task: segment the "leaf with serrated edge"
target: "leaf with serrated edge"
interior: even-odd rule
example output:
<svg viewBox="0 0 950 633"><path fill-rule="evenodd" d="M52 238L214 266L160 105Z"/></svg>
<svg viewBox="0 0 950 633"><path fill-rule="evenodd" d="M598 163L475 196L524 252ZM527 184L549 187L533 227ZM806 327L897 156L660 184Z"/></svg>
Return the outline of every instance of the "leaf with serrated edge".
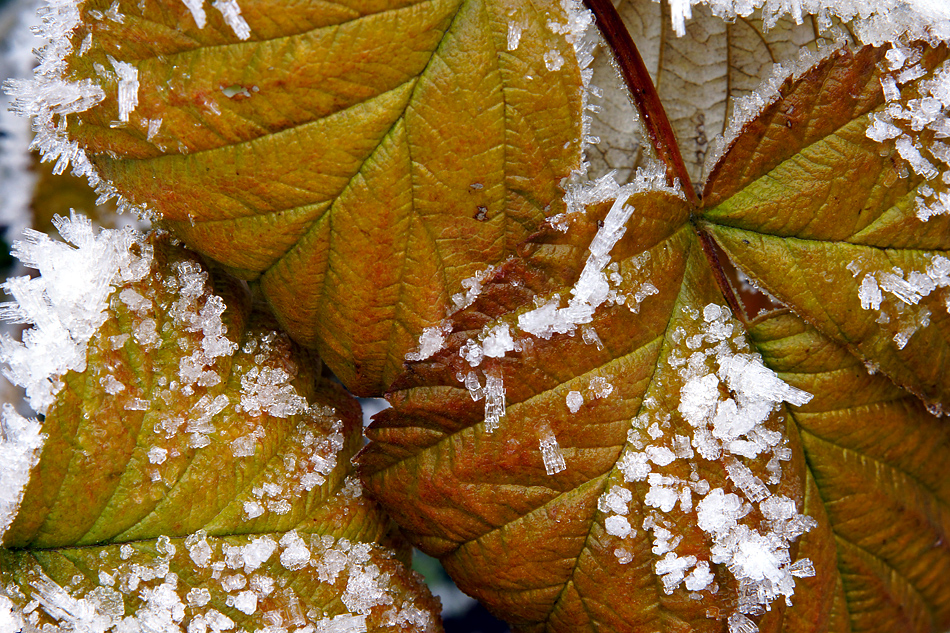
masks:
<svg viewBox="0 0 950 633"><path fill-rule="evenodd" d="M639 191L627 201L635 210L611 255L608 301L570 328L562 323L528 335L538 315L559 306L566 314L588 290L579 289L599 241L615 209L596 206L566 219L569 233L541 232L487 282L473 304L445 321L446 347L426 360L409 364L389 395L393 408L377 414L359 459L364 480L418 546L439 557L460 584L520 630L751 630L774 631L851 631L870 627L935 632L948 625L946 514L938 453L947 449L946 431L918 400L883 375L871 377L849 350L786 314L756 324L751 342L726 308L715 282L725 283L711 240L736 231L724 217L745 200L749 216L771 204L758 220L794 232L798 206L779 207L795 193L790 185L778 195L761 185L772 174L847 132L847 125L864 117L864 126L833 148L840 154L855 146L870 166L857 170L873 184L886 178L890 157L864 135L868 112L881 104L876 66L886 50L834 51L789 79L765 110L744 123L707 183L705 201L711 208L688 223L689 206L661 191ZM939 241L944 217L916 236L909 220L889 216L875 225L879 210L861 239ZM906 196L921 180L907 175L875 191L884 202ZM730 516L723 491L752 511L727 528L716 522ZM758 539L748 528L786 544L768 554L749 552ZM859 187L840 177L841 169L820 179L853 196ZM507 408L500 418L486 395L500 392ZM782 585L795 606L789 609L757 591L777 597ZM946 56L942 49L926 49L925 61L931 68ZM782 375L773 374L753 351L757 347ZM852 200L839 203L845 214L861 215ZM759 426L748 427L747 411L758 407ZM793 278L782 258L771 269ZM745 436L729 436L729 423L740 424ZM497 354L502 330L513 336ZM770 573L759 562L782 560ZM637 293L649 280L657 293ZM711 561L708 582L699 568ZM903 482L912 490L904 508ZM823 229L801 221L802 231Z"/></svg>
<svg viewBox="0 0 950 633"><path fill-rule="evenodd" d="M282 622L298 627L347 623L361 630L439 631L438 604L404 563L407 557L378 506L364 497L349 461L361 443L361 415L354 399L318 376L320 365L257 315L247 316L248 301L235 281L214 284L227 302L219 300L195 256L159 237L132 245L152 267L142 279L123 284L111 294L108 319L88 343L86 371L68 373L42 424L47 437L11 526L4 534L0 560L0 610L11 610L13 620L52 630L129 630L130 625L192 631L252 630ZM218 354L199 356L198 374L188 373L193 355L220 345Z"/></svg>
<svg viewBox="0 0 950 633"><path fill-rule="evenodd" d="M83 147L98 170L126 199L153 209L189 245L250 279L258 278L283 327L300 343L317 347L325 361L351 390L364 395L379 394L391 382L423 326L443 317L462 280L505 257L563 203L557 183L579 165L581 77L570 42L551 27L568 22L559 4L536 5L526 0L492 3L464 0L401 1L335 5L242 0L239 7L251 35L239 40L216 11L207 11L208 26L199 30L185 3L98 0L82 3L82 21L70 37L75 52L91 36L90 50L69 56L69 79L95 81L106 93L99 105L68 118L71 137ZM125 123L121 119L113 59L137 70L137 103ZM509 21L523 35L512 42Z"/></svg>
<svg viewBox="0 0 950 633"><path fill-rule="evenodd" d="M802 596L790 612L790 631L942 631L950 622L950 483L944 468L950 456L950 426L928 413L921 403L880 374L871 375L853 355L788 312L761 319L750 328L750 335L764 362L789 384L816 394L809 404L789 409L790 428L797 429L806 464L807 487L804 510L819 521L821 526L802 538L800 554L814 560L820 586L813 609L810 596Z"/></svg>
<svg viewBox="0 0 950 633"><path fill-rule="evenodd" d="M447 348L426 361L411 364L388 396L394 407L378 414L367 432L372 441L359 457L365 483L419 547L440 558L458 584L521 630L585 631L592 630L657 631L673 625L699 631L722 631L738 607L738 581L724 566L714 565L701 581L715 539L697 524L697 504L717 490L743 495L728 478L726 464L761 484L775 473L784 424L773 403L763 408L760 430L773 444L737 464L733 456L708 459L687 456L682 441L695 437L692 421L706 430L694 412L680 412L681 391L718 366L707 353L717 346L723 358L738 359L750 351L740 324L729 315L682 199L659 191L634 194L627 202L635 209L626 232L610 253L618 268L612 285L625 299L595 311L587 336L556 334L547 339L517 334L521 349L500 359L485 358L475 373L503 375L508 409L492 433L486 429L484 408L461 383L472 368L459 354L469 340L506 322L513 330L519 316L570 289L587 257L586 248L606 211L603 205L575 218L568 234L543 233L526 246L526 259L509 262L486 286L470 308L453 315ZM805 491L800 463L782 464L786 474L768 491L801 505ZM662 484L631 473L639 455L654 455L653 474L671 477L672 507ZM777 604L758 621L762 631L779 631L783 609ZM553 436L566 468L551 468L541 448ZM660 453L673 449L677 441L683 454L668 461ZM679 578L668 566L679 558L687 561ZM693 448L713 450L716 441L697 440ZM758 527L761 515L749 505L748 521ZM570 412L570 392L577 392L583 400ZM724 385L714 388L714 400L728 392ZM648 281L657 293L638 295ZM623 518L634 531L624 536ZM602 379L612 388L604 396Z"/></svg>
<svg viewBox="0 0 950 633"><path fill-rule="evenodd" d="M802 48L815 49L821 33L813 20L797 23L786 15L768 27L759 10L730 22L712 14L708 7L701 4L692 8L692 17L686 24L685 34L680 38L673 32L669 5L648 0L622 0L616 7L646 64L680 145L685 165L693 182L701 182L710 141L724 130L737 100L750 94L770 75L773 62L786 62L797 57ZM591 133L601 141L588 150L592 173L600 174L612 169L619 170L618 179L625 181L643 161L649 150L638 137L635 110L624 88L618 85L609 50L601 48L594 59L592 85L605 88L599 111L591 114Z"/></svg>
<svg viewBox="0 0 950 633"><path fill-rule="evenodd" d="M780 86L780 97L747 125L726 149L706 185L704 218L708 229L732 260L758 284L817 327L939 410L950 401L950 376L943 369L950 352L950 325L939 270L950 246L950 216L937 216L922 224L915 214L915 200L924 181L903 162L892 141L882 144L866 136L870 113L882 107L881 68L885 50L866 48L853 53L842 49ZM869 278L877 285L911 289L905 300L885 291L879 307L861 296ZM912 285L902 286L911 275L931 275L938 285L915 295ZM946 58L946 48L926 49L923 65L930 69ZM907 86L904 98L914 97L912 85Z"/></svg>

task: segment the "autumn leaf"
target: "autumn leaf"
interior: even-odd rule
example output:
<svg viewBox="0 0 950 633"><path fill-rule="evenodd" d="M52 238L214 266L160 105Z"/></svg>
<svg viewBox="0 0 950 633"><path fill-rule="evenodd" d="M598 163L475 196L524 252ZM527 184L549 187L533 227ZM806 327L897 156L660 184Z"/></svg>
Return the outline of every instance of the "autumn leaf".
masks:
<svg viewBox="0 0 950 633"><path fill-rule="evenodd" d="M950 619L950 596L946 580L950 571L950 547L946 538L950 520L950 484L943 467L950 450L950 425L928 413L922 403L882 375L869 375L862 363L845 349L789 313L778 313L753 323L749 334L764 360L787 383L817 395L809 404L788 411L806 460L805 512L818 520L821 526L803 537L799 554L810 556L816 565L816 578L801 587L818 598L804 609L797 607L788 611L789 631L822 630L941 631Z"/></svg>
<svg viewBox="0 0 950 633"><path fill-rule="evenodd" d="M771 76L773 64L796 59L802 49L815 50L824 37L839 37L847 32L836 20L830 28L820 29L814 18L797 22L790 16L763 19L761 9L727 22L702 3L692 8L692 19L685 24L682 37L675 33L669 4L642 0L622 0L616 8L642 56L678 140L684 162L692 182L701 183L710 142L725 130L737 101L752 94L759 84ZM650 145L639 136L636 111L623 85L619 84L609 48L602 47L594 59L592 84L606 88L600 110L592 114L591 133L602 141L588 150L593 173L600 174L612 169L618 170L618 180L624 183L651 154Z"/></svg>
<svg viewBox="0 0 950 633"><path fill-rule="evenodd" d="M576 209L533 238L488 281L473 304L445 321L445 348L408 367L387 396L394 407L377 415L359 459L365 483L418 547L440 559L460 585L521 631L761 631L942 630L950 626L946 494L938 469L948 456L947 429L903 385L942 403L946 395L910 371L937 376L943 360L945 306L934 306L932 323L912 333L905 367L892 373L881 356L875 377L862 367L864 348L840 337L845 327L866 321L855 281L841 282L851 258L778 257L780 250L797 248L794 231L846 231L831 217L858 217L884 235L918 236L933 251L946 250L945 216L932 217L922 232L912 204L922 181L908 169L885 190L865 189L908 162L866 134L873 114L884 112L885 49L835 50L779 81L761 110L749 107L706 185L702 210L665 185L663 168L622 188L604 181L594 184ZM788 301L807 320L822 309L812 328L786 312L748 325L719 264L713 238L770 293L781 282L824 293L812 303ZM782 181L776 174L823 152L837 162L807 178L807 166ZM946 57L943 49L922 48L924 75ZM823 285L801 275L808 267L836 277ZM905 87L905 103L923 83ZM823 222L808 221L832 205ZM755 250L774 242L769 258ZM828 326L826 314L843 315Z"/></svg>
<svg viewBox="0 0 950 633"><path fill-rule="evenodd" d="M902 386L921 396L938 412L950 399L950 379L941 368L950 353L943 267L950 244L950 217L941 214L922 222L917 208L928 182L904 156L897 138L882 143L870 137L874 114L885 108L881 82L891 76L879 69L887 64L882 50L865 49L854 55L844 50L828 58L795 81L787 81L779 88L779 97L745 127L716 164L704 191L706 227L736 264L768 292ZM920 65L931 68L947 57L945 48L928 50ZM908 102L921 99L910 86L903 96ZM920 140L937 145L924 131ZM932 183L944 191L945 183Z"/></svg>
<svg viewBox="0 0 950 633"><path fill-rule="evenodd" d="M278 624L363 627L359 630L440 630L438 604L406 565L409 553L378 506L364 497L349 461L361 443L361 414L352 396L320 377L320 363L272 328L266 317L249 313L250 301L242 284L219 274L211 277L194 254L171 244L167 236L125 243L118 231L120 248L130 249L125 272L109 297L106 320L87 343L85 371L67 371L52 395L41 430L44 437L26 482L16 480L16 468L4 471L4 483L20 491L19 507L2 506L3 547L0 551L0 621L52 630L129 629L208 631L253 630ZM85 232L81 219L59 220L60 228L76 240ZM3 428L30 425L7 405ZM39 237L39 250L50 243Z"/></svg>
<svg viewBox="0 0 950 633"><path fill-rule="evenodd" d="M356 394L379 394L392 381L423 327L444 317L464 279L503 259L548 216L562 211L560 181L580 165L581 81L566 14L556 3L443 0L314 6L258 0L243 2L231 25L221 10L191 14L186 2L83 2L68 61L68 80L102 88L98 104L66 118L69 134L94 164L95 171L131 203L149 208L190 247L220 262L245 279L257 279L283 327L301 344L315 346L336 375Z"/></svg>

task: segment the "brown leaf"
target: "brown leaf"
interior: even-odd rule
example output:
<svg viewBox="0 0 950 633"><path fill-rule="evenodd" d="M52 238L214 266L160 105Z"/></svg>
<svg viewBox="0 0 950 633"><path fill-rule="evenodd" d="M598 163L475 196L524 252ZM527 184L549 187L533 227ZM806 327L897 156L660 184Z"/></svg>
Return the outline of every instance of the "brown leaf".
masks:
<svg viewBox="0 0 950 633"><path fill-rule="evenodd" d="M717 540L697 524L697 503L725 491L742 495L728 471L746 472L758 482L772 481L770 492L801 504L804 492L801 461L778 467L784 421L767 406L759 428L776 443L753 458L712 455L718 440L697 440L696 413L685 414L679 400L712 361L701 353L717 346L723 355L740 358L749 351L740 324L730 317L695 232L685 221L686 202L654 191L635 195L629 201L636 209L624 236L611 253L622 278L615 287L625 299L596 311L592 322L576 333L537 338L518 332L521 350L499 359L486 358L476 370L462 358L469 340L481 340L500 323L513 324L532 307L566 294L584 262L586 244L606 212L605 207L575 219L568 235L541 235L528 247L527 261L512 261L500 271L470 308L455 315L447 349L409 368L388 396L394 407L379 414L367 433L373 442L359 455L365 483L420 549L439 557L458 584L521 630L683 630L723 631L728 617L738 618L739 584L724 565L712 564L708 579L703 575ZM503 377L507 410L492 432L484 408L462 384L471 374ZM760 619L761 630L779 630L782 610L776 607ZM764 529L761 515L750 506L749 525ZM649 281L658 292L636 298ZM723 382L713 399L730 392ZM777 470L785 470L780 482L770 479ZM700 458L694 451L708 451L710 459Z"/></svg>
<svg viewBox="0 0 950 633"><path fill-rule="evenodd" d="M772 72L773 63L793 63L803 49L815 50L822 35L812 19L797 25L789 16L779 19L769 29L759 10L730 22L712 14L706 5L694 6L683 37L678 37L672 29L669 4L646 0L622 0L617 7L634 40L652 77L678 140L685 164L694 183L702 183L706 155L715 136L724 133L738 100L751 94ZM591 132L602 141L588 150L593 173L599 174L611 169L619 170L618 179L626 181L641 163L640 152L650 153L649 145L643 146L636 123L637 115L624 88L617 84L616 73L610 62L610 51L600 49L595 60L592 84L606 88L600 113L593 113Z"/></svg>

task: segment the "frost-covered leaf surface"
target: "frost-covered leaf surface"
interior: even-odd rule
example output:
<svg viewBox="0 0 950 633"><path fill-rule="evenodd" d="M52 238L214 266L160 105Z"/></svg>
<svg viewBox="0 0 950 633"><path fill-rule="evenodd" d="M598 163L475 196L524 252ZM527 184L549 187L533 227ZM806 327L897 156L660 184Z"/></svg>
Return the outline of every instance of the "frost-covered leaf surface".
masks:
<svg viewBox="0 0 950 633"><path fill-rule="evenodd" d="M377 415L359 459L365 484L419 547L440 559L459 584L520 630L541 631L916 631L937 633L950 625L944 464L948 431L916 395L939 401L910 370L868 372L863 348L817 318L816 329L785 312L754 324L751 330L727 306L736 304L719 268L713 238L771 293L770 278L826 294L812 303L818 310L843 313L843 327L865 318L851 259L838 262L847 279L813 255L797 261L779 255L815 232L832 248L930 250L916 293L943 302L945 214L939 212L925 226L915 212L921 179L901 153L874 137L869 112L886 107L881 78L897 56L886 49L833 50L793 68L741 116L705 189L706 210L692 209L682 196L643 175L629 188L612 187L607 179L591 186L584 202L527 242L518 256L477 282L481 292L470 305L442 322L388 394L393 407ZM946 337L935 309L932 321L909 334L924 339L908 367L941 380ZM934 120L904 125L909 142L928 151ZM923 65L932 70L946 57L943 48L923 48ZM913 304L911 291L882 275L880 280ZM911 82L907 83L903 104L929 87ZM810 307L773 293L811 321ZM825 281L795 282L810 265ZM769 258L756 251L768 238L776 244ZM798 167L783 180L774 175Z"/></svg>
<svg viewBox="0 0 950 633"><path fill-rule="evenodd" d="M616 7L642 56L676 134L686 167L693 182L701 183L706 155L715 136L724 132L737 99L748 96L772 71L773 63L794 60L802 48L815 49L822 32L816 21L806 20L798 24L789 16L776 18L773 25L763 19L760 10L728 22L713 14L708 6L699 5L692 8L692 19L686 22L683 37L677 36L673 28L670 5L649 0L623 0ZM601 141L587 151L593 173L599 174L615 168L622 180L632 175L642 159L641 154L651 152L638 137L637 114L625 91L615 87L617 74L611 63L609 50L601 47L594 62L592 84L604 89L599 111L592 114L591 133Z"/></svg>
<svg viewBox="0 0 950 633"><path fill-rule="evenodd" d="M132 203L150 208L189 245L261 284L282 325L297 341L315 346L348 388L365 395L379 394L389 383L424 325L442 318L462 280L502 258L562 205L558 182L580 163L581 83L566 12L556 3L443 0L320 5L244 0L230 25L224 12L190 2L115 2L84 1L70 44L65 79L85 87L93 106L65 117L68 136L87 153L95 172ZM47 156L60 156L62 143L49 142Z"/></svg>
<svg viewBox="0 0 950 633"><path fill-rule="evenodd" d="M0 618L5 630L248 632L283 626L295 631L439 630L438 604L406 565L408 552L377 505L365 498L349 461L361 443L360 407L340 388L320 378L320 361L296 346L263 317L248 313L250 301L241 282L209 274L198 258L162 237L126 240L133 234L103 231L98 238L120 237L115 250L127 249L133 275L117 276L103 306L105 318L85 344L86 368L65 371L40 427L38 447L27 422L9 408L4 413L5 438L0 445L6 486L24 488L18 507L0 502L3 547L0 551ZM44 236L36 249L21 245L20 254L43 261ZM21 455L37 457L25 471L9 461ZM16 350L42 355L48 348L35 343ZM58 221L67 234L80 220ZM32 306L20 294L21 310L28 316Z"/></svg>
<svg viewBox="0 0 950 633"><path fill-rule="evenodd" d="M539 338L523 332L514 337L515 352L498 359L486 357L476 367L459 353L474 340L484 345L500 323L530 325L524 315L567 292L585 261L588 245L606 209L576 218L567 237L554 232L528 246L527 262L515 261L501 270L469 309L453 316L447 349L411 367L389 394L394 407L379 414L368 432L373 441L360 457L367 485L419 546L440 558L460 585L523 630L671 630L684 625L700 631L724 631L730 618L740 622L761 612L760 598L739 597L762 586L762 603L793 591L794 579L808 564L796 560L790 545L813 523L799 513L804 496L801 460L793 461L778 404L786 398L801 402L809 396L787 387L752 357L743 331L724 304L698 238L686 220L687 204L676 196L653 191L629 198L634 211L626 232L611 252L616 268L610 270L613 295L575 335L552 333ZM507 408L491 432L486 413L492 376L502 376ZM774 608L759 622L763 630L780 630L782 610ZM771 523L762 518L774 512L782 516Z"/></svg>
<svg viewBox="0 0 950 633"><path fill-rule="evenodd" d="M950 399L950 378L944 368L950 353L946 286L950 285L950 217L943 211L921 211L947 190L939 167L943 144L925 124L945 117L941 112L950 102L946 94L919 94L933 69L944 63L946 48L927 48L923 60L915 47L901 53L907 61L880 49L866 48L853 54L843 50L777 88L780 96L752 121L741 127L714 168L704 191L708 228L733 261L767 291L901 385L915 392L939 411ZM899 90L895 79L903 78L903 100L915 114L906 121L885 102L885 89ZM880 134L874 126L875 116L890 112L886 130Z"/></svg>

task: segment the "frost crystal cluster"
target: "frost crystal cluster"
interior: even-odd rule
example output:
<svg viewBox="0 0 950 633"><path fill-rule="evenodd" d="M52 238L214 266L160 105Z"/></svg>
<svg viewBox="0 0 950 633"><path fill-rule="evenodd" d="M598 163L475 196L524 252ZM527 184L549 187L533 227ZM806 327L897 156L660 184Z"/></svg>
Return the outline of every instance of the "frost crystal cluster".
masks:
<svg viewBox="0 0 950 633"><path fill-rule="evenodd" d="M896 267L889 271L864 272L858 294L863 309L878 311L877 323L893 333L892 337L898 349L903 349L918 330L930 324L932 313L928 306L920 304L923 299L940 290L945 309L950 313L950 292L942 290L950 286L950 259L934 254L925 270L906 272ZM857 259L849 264L848 268L856 278L863 270Z"/></svg>
<svg viewBox="0 0 950 633"><path fill-rule="evenodd" d="M685 23L691 16L691 6L703 4L709 6L713 13L733 22L736 16L749 16L756 10L761 9L767 29L773 27L779 18L789 16L799 25L808 14L816 17L821 28L827 30L833 25L833 18L852 23L859 37L866 43L878 45L900 39L912 40L916 39L943 40L950 39L950 8L941 0L670 0L671 18L674 30L679 37L685 35Z"/></svg>
<svg viewBox="0 0 950 633"><path fill-rule="evenodd" d="M950 63L944 62L931 77L925 78L927 72L921 65L922 51L915 47L895 45L887 53L887 65L889 73L882 77L881 84L887 104L883 111L872 115L867 132L868 137L881 143L893 142L897 152L917 175L928 181L920 187L915 201L917 217L924 222L934 216L950 214L950 145L946 142L950 134Z"/></svg>
<svg viewBox="0 0 950 633"><path fill-rule="evenodd" d="M66 242L56 241L37 231L28 229L24 240L15 242L12 252L24 265L37 270L40 276L12 278L3 284L3 289L15 300L2 306L0 313L5 320L32 325L18 342L7 335L0 342L0 358L4 374L11 382L25 388L30 405L39 413L45 413L63 384L61 377L68 371L83 371L86 366L86 350L88 342L106 320L110 297L119 285L143 279L150 272L151 258L148 248L140 245L138 254L133 254L132 246L140 237L130 230L118 231L102 230L97 233L88 219L75 215L70 218L57 217L54 222Z"/></svg>
<svg viewBox="0 0 950 633"><path fill-rule="evenodd" d="M138 67L134 64L109 58L111 70L99 65L96 79L70 80L67 76L67 58L74 51L69 36L81 22L80 2L76 0L46 0L46 5L39 11L43 21L34 31L45 43L37 49L39 62L31 79L10 78L3 85L5 92L13 97L13 108L18 114L32 118L35 136L29 148L38 150L44 162L55 162L53 174L62 174L71 163L73 175L86 178L99 196L97 205L114 198L119 212L134 211L142 217L152 217L152 213L143 205L135 205L119 194L113 185L98 174L82 147L67 136L67 115L85 111L100 103L112 89L116 91L119 119L114 125L137 125L147 129L149 138L155 135L162 119L135 121L132 117L139 102ZM212 4L239 39L247 40L252 34L236 0L213 0ZM200 29L207 23L203 0L183 0ZM105 14L97 11L91 12L93 18L122 22L127 18L120 13L117 1ZM80 53L85 52L91 45L91 33L81 44Z"/></svg>
<svg viewBox="0 0 950 633"><path fill-rule="evenodd" d="M375 612L384 626L410 626L421 632L435 630L431 614L406 599L392 583L392 574L380 565L389 563L392 554L376 545L292 531L283 534L213 538L202 531L183 539L157 538L157 542L104 548L97 562L98 582L96 586L78 576L71 587L60 586L38 569L30 573L31 602L21 610L13 606L27 598L15 584L0 591L0 625L11 622L15 627L38 625L41 610L59 622L59 626L44 625L42 630L49 633L67 632L126 633L145 630L166 633L236 633L249 630L211 605L213 595L224 595L225 605L266 624L266 633L366 633L368 616ZM299 595L288 577L304 571L340 594L348 613L332 616L305 603L310 595ZM126 603L137 605L132 611Z"/></svg>
<svg viewBox="0 0 950 633"><path fill-rule="evenodd" d="M653 553L660 557L655 570L668 594L681 585L698 597L699 592L718 593L710 564L725 565L739 582L739 602L735 622L754 624L744 615L761 615L778 596L792 597L795 577L811 575L811 563L806 559L791 561L790 544L817 523L799 512L794 500L771 490L781 482L783 464L793 454L774 414L783 402L801 406L812 396L786 384L749 349L740 323L724 307L709 303L701 313L684 307L685 326L676 326L670 337L674 345L667 359L666 382L680 385L677 411L688 426L689 434L674 432L672 415L660 406L656 396L648 395L628 434L628 446L618 463L625 484L648 485L643 501L644 518L641 526L631 525L627 518L633 496L631 489L616 484L600 498L599 508L605 515L606 532L625 540L636 535L638 527L653 532ZM676 529L694 511L698 527L708 535L712 545L705 557L677 554L677 548L684 538ZM728 475L728 488L714 487L701 475L707 462L722 462ZM764 482L743 460L763 460L768 476ZM619 547L615 553L622 564L633 560L627 547Z"/></svg>

